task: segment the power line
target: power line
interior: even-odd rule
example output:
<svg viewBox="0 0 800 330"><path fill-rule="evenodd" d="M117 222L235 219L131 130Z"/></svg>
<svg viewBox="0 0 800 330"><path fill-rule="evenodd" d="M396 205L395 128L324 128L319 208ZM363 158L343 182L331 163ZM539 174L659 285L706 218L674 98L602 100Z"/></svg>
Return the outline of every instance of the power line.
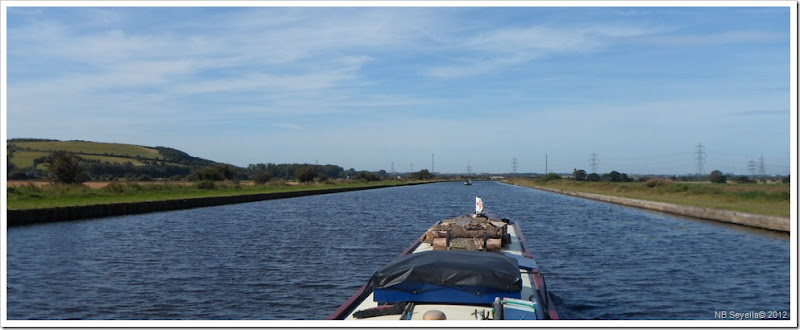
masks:
<svg viewBox="0 0 800 330"><path fill-rule="evenodd" d="M755 161L754 160L750 160L748 163L747 168L751 176L755 176L756 174L757 165Z"/></svg>
<svg viewBox="0 0 800 330"><path fill-rule="evenodd" d="M517 174L517 159L515 156L512 160L512 172L513 174Z"/></svg>
<svg viewBox="0 0 800 330"><path fill-rule="evenodd" d="M590 160L591 173L597 173L597 169L598 163L597 155L596 153L592 153L591 155L592 157Z"/></svg>
<svg viewBox="0 0 800 330"><path fill-rule="evenodd" d="M695 152L697 164L697 168L696 174L699 175L705 175L704 166L706 154L704 150L704 146L702 144L698 144L697 147L697 151Z"/></svg>
<svg viewBox="0 0 800 330"><path fill-rule="evenodd" d="M765 171L764 160L763 153L759 159L759 171L758 175L761 177L765 176Z"/></svg>

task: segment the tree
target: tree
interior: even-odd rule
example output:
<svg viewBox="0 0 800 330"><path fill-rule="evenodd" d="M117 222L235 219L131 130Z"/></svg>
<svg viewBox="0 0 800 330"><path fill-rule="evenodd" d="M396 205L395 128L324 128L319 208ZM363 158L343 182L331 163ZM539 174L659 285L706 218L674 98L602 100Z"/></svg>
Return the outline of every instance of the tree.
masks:
<svg viewBox="0 0 800 330"><path fill-rule="evenodd" d="M621 173L620 173L616 171L611 171L611 172L602 176L602 180L604 181L617 182L621 182Z"/></svg>
<svg viewBox="0 0 800 330"><path fill-rule="evenodd" d="M589 181L593 182L597 182L601 180L601 176L596 173L592 173L587 175L586 180Z"/></svg>
<svg viewBox="0 0 800 330"><path fill-rule="evenodd" d="M715 170L711 172L709 176L709 180L713 183L725 183L727 182L727 178L726 176L722 174L722 172L718 170Z"/></svg>
<svg viewBox="0 0 800 330"><path fill-rule="evenodd" d="M581 169L581 170L574 169L573 174L574 179L577 181L582 181L586 180L587 173L586 172L586 171Z"/></svg>
<svg viewBox="0 0 800 330"><path fill-rule="evenodd" d="M341 171L338 176L338 177L343 178L348 178L353 176L357 173L355 169L353 168L349 168L351 169Z"/></svg>
<svg viewBox="0 0 800 330"><path fill-rule="evenodd" d="M72 153L65 151L56 151L46 157L44 163L46 167L51 174L50 178L54 183L75 184L80 184L86 181L87 176L80 163L80 158Z"/></svg>
<svg viewBox="0 0 800 330"><path fill-rule="evenodd" d="M268 172L266 170L262 171L258 171L254 172L251 176L254 181L261 184L269 182L272 178L272 175Z"/></svg>
<svg viewBox="0 0 800 330"><path fill-rule="evenodd" d="M300 182L309 182L313 180L316 176L317 175L313 168L310 166L302 166L295 171L295 175L296 179Z"/></svg>
<svg viewBox="0 0 800 330"><path fill-rule="evenodd" d="M634 180L629 177L628 177L626 173L622 173L615 171L603 175L601 178L603 181L618 182L630 182Z"/></svg>
<svg viewBox="0 0 800 330"><path fill-rule="evenodd" d="M44 164L47 159L48 156L40 156L42 157L38 157L33 160L33 165L32 167L35 171L36 167L40 164Z"/></svg>
<svg viewBox="0 0 800 330"><path fill-rule="evenodd" d="M431 173L426 169L425 169L409 174L409 179L416 180L429 180L435 178L435 175Z"/></svg>
<svg viewBox="0 0 800 330"><path fill-rule="evenodd" d="M353 178L356 180L369 182L370 181L379 181L380 179L377 175L371 172L365 171L359 171Z"/></svg>
<svg viewBox="0 0 800 330"><path fill-rule="evenodd" d="M229 167L230 166L218 164L213 166L205 167L196 171L195 174L199 180L204 181L220 181L233 179L235 174L234 170Z"/></svg>

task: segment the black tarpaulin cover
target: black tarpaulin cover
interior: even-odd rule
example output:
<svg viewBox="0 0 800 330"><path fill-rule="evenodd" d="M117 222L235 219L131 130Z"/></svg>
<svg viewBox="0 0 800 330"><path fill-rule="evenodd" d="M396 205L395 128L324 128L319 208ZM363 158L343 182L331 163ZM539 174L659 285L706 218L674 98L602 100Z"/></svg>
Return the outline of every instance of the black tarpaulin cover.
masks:
<svg viewBox="0 0 800 330"><path fill-rule="evenodd" d="M372 276L372 283L375 289L388 288L405 284L427 284L460 287L482 288L516 292L521 291L522 282L518 265L516 260L496 253L477 251L449 251L427 251L400 256Z"/></svg>

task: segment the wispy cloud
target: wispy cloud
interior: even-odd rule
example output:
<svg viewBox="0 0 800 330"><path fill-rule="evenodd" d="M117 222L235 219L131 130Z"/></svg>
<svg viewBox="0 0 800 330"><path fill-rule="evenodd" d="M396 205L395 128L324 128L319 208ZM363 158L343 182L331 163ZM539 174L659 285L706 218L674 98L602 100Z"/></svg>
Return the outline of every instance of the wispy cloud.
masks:
<svg viewBox="0 0 800 330"><path fill-rule="evenodd" d="M791 115L789 110L773 110L765 109L763 110L750 110L735 112L730 115L737 116L744 116L748 117L755 116L783 116L787 118Z"/></svg>
<svg viewBox="0 0 800 330"><path fill-rule="evenodd" d="M162 33L149 33L120 28L77 31L65 23L53 20L36 21L14 29L8 34L16 47L11 47L10 55L12 67L28 67L55 61L70 66L80 66L86 69L75 73L65 70L55 70L33 83L43 88L49 85L71 86L73 93L80 90L94 94L99 92L131 87L156 88L163 94L189 95L215 93L301 92L334 89L344 82L357 78L362 67L375 59L367 53L383 52L403 45L395 40L404 38L410 17L396 17L380 11L357 12L352 16L310 16L291 10L278 9L248 11L239 16L218 15L227 22L219 25L222 31L206 30L205 26L180 34L169 28ZM33 85L14 85L15 91L33 87ZM12 73L11 80L27 78Z"/></svg>
<svg viewBox="0 0 800 330"><path fill-rule="evenodd" d="M726 31L714 33L701 34L691 33L663 35L655 35L639 41L642 43L669 47L680 46L715 46L728 44L757 43L771 43L781 41L788 41L788 33L751 30L738 30L736 31Z"/></svg>
<svg viewBox="0 0 800 330"><path fill-rule="evenodd" d="M296 124L288 123L276 123L271 125L274 127L294 130L301 130L304 128Z"/></svg>
<svg viewBox="0 0 800 330"><path fill-rule="evenodd" d="M513 28L497 29L485 32L468 39L460 44L454 45L451 51L469 54L461 57L456 65L446 65L433 68L428 72L431 76L443 78L451 78L488 73L544 57L565 54L581 54L608 47L620 41L621 39L653 34L656 30L649 28L608 25L581 27L557 28L548 26L533 26L521 28Z"/></svg>

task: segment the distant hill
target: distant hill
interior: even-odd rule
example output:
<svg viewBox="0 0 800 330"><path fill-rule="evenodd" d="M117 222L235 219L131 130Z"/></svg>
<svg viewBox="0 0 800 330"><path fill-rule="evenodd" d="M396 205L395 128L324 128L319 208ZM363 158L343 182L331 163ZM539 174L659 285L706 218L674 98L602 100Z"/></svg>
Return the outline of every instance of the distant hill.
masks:
<svg viewBox="0 0 800 330"><path fill-rule="evenodd" d="M118 179L145 181L164 179L173 181L182 180L251 180L262 183L273 179L324 182L330 179L350 179L364 181L374 181L393 178L397 175L388 175L384 169L376 172L358 171L352 168L346 170L340 166L329 164L323 165L302 163L281 164L267 163L250 164L247 168L239 167L192 156L182 151L172 148L160 146L153 147L119 143L112 143L72 140L66 141L44 139L9 139L7 143L8 161L8 179L16 180L45 178L48 174L44 162L50 154L56 151L68 151L80 158L80 163L91 181L110 181Z"/></svg>
<svg viewBox="0 0 800 330"><path fill-rule="evenodd" d="M21 179L41 176L45 170L43 163L47 156L54 151L61 150L72 152L82 159L82 163L93 180L109 180L117 178L138 179L145 178L166 178L179 179L188 175L194 170L219 163L213 161L191 156L180 150L161 146L151 147L117 143L109 143L85 141L66 141L39 139L10 139L7 144L8 148L9 178L16 178Z"/></svg>

